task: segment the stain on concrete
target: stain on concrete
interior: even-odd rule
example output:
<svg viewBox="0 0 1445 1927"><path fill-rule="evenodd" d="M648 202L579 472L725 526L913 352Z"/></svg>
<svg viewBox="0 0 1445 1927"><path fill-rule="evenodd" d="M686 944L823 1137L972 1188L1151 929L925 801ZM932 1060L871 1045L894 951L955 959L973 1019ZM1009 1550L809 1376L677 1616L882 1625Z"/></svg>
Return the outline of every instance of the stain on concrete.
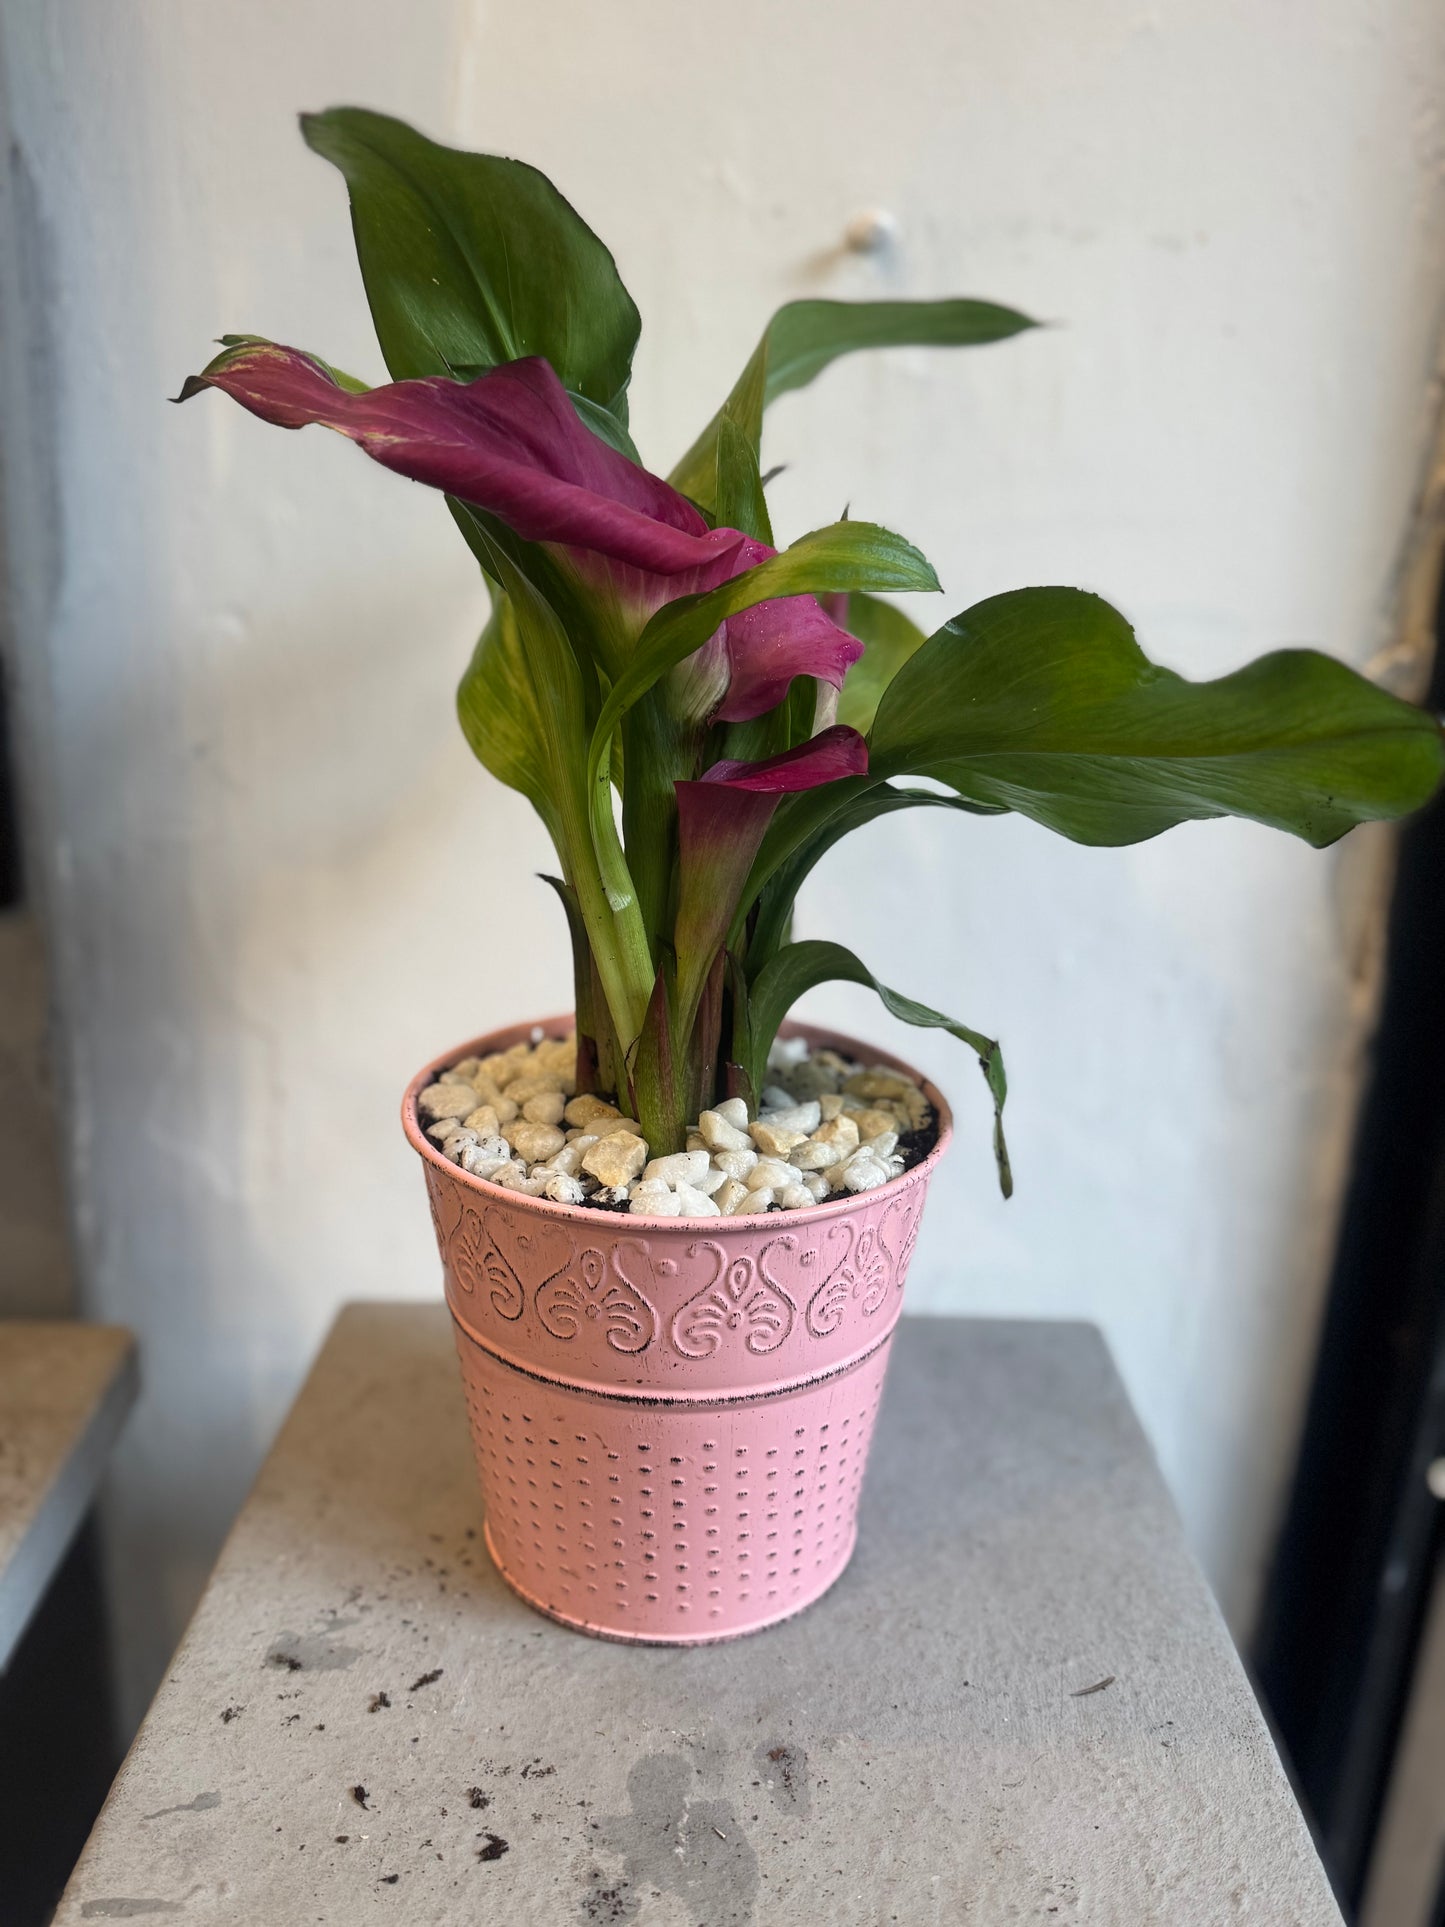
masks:
<svg viewBox="0 0 1445 1927"><path fill-rule="evenodd" d="M691 1919L715 1927L752 1927L759 1884L758 1858L730 1801L697 1796L694 1764L683 1754L655 1754L638 1761L627 1776L631 1812L597 1822L595 1846L622 1859L621 1875L605 1875L598 1869L590 1869L579 1908L582 1921L637 1922L645 1900L664 1893L678 1896Z"/></svg>
<svg viewBox="0 0 1445 1927"><path fill-rule="evenodd" d="M85 1919L131 1919L164 1914L177 1914L183 1911L181 1903L155 1898L110 1898L83 1902L80 1916Z"/></svg>
<svg viewBox="0 0 1445 1927"><path fill-rule="evenodd" d="M786 1814L805 1820L811 1816L811 1783L805 1749L788 1742L764 1742L754 1753L754 1764L760 1779L778 1808Z"/></svg>
<svg viewBox="0 0 1445 1927"><path fill-rule="evenodd" d="M160 1809L142 1816L142 1821L146 1822L173 1814L210 1811L222 1805L222 1796L219 1791L207 1791L196 1795L191 1801L177 1804Z"/></svg>
<svg viewBox="0 0 1445 1927"><path fill-rule="evenodd" d="M362 1656L361 1650L332 1639L328 1634L299 1635L289 1631L281 1631L274 1637L265 1656L267 1664L293 1672L343 1670L353 1666Z"/></svg>

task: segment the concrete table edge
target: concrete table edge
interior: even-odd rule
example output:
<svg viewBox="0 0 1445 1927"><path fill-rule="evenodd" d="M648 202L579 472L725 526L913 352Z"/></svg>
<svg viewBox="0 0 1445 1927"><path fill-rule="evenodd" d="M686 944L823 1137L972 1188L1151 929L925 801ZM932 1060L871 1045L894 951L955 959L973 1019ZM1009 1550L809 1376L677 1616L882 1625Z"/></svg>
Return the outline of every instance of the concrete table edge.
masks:
<svg viewBox="0 0 1445 1927"><path fill-rule="evenodd" d="M95 1497L116 1442L140 1391L135 1335L123 1328L62 1320L8 1320L0 1324L0 1345L43 1335L63 1351L78 1338L82 1347L94 1353L91 1372L73 1411L62 1414L66 1436L51 1440L50 1464L20 1523L20 1531L0 1571L0 1673L4 1673ZM0 1350L0 1429L5 1423L4 1352Z"/></svg>

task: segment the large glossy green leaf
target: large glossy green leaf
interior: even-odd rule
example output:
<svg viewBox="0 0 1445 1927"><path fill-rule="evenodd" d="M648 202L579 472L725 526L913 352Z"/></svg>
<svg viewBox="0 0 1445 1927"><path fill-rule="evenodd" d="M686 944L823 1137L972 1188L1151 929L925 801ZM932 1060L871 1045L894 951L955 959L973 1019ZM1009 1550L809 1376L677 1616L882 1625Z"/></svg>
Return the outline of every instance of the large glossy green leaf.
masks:
<svg viewBox="0 0 1445 1927"><path fill-rule="evenodd" d="M722 421L729 417L758 449L764 408L781 394L808 384L835 359L858 350L898 346L969 346L1003 339L1037 325L1022 313L990 302L958 298L933 301L845 302L812 298L788 303L775 313L726 402L672 472L673 485L711 509L716 445Z"/></svg>
<svg viewBox="0 0 1445 1927"><path fill-rule="evenodd" d="M976 1053L994 1104L994 1150L1000 1186L1005 1198L1012 1194L1012 1175L1001 1119L1008 1088L1001 1053L997 1042L922 1004L901 995L878 980L853 952L836 943L808 940L786 945L752 982L749 995L749 1073L755 1089L761 1087L767 1056L782 1020L800 996L825 981L852 981L874 990L889 1013L913 1026L944 1029Z"/></svg>
<svg viewBox="0 0 1445 1927"><path fill-rule="evenodd" d="M865 654L848 672L840 697L837 719L866 734L871 729L882 693L901 667L927 640L926 633L893 604L871 595L855 593L848 595L840 625L865 644Z"/></svg>
<svg viewBox="0 0 1445 1927"><path fill-rule="evenodd" d="M617 909L631 900L631 883L623 878L617 850L611 791L611 740L622 716L671 668L702 646L728 617L771 597L865 589L935 590L938 582L928 561L909 541L871 523L845 521L808 533L784 551L713 590L669 602L653 616L641 634L630 662L611 688L594 728L588 764L589 795L595 846L610 900Z"/></svg>
<svg viewBox="0 0 1445 1927"><path fill-rule="evenodd" d="M338 167L348 183L359 262L383 355L393 379L471 372L525 356L544 355L569 390L627 425L626 393L640 320L608 250L541 172L519 161L458 151L431 141L398 119L353 106L302 117L302 131L311 148Z"/></svg>
<svg viewBox="0 0 1445 1927"><path fill-rule="evenodd" d="M1234 814L1291 832L1321 848L1361 821L1396 818L1427 801L1445 769L1445 748L1436 719L1378 688L1336 660L1308 651L1280 651L1215 681L1196 684L1147 661L1122 615L1096 596L1064 587L1017 591L983 602L946 624L900 670L881 698L870 742L870 771L877 777L926 774L979 804L1018 811L1083 844L1118 845L1145 839L1186 820Z"/></svg>

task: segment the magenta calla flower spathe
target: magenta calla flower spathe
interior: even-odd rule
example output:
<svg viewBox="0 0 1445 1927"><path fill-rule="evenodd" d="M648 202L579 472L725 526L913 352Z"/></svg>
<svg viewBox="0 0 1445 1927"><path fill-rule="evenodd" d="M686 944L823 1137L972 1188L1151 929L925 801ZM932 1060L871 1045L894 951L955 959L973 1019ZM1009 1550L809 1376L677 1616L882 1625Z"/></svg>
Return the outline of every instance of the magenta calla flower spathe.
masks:
<svg viewBox="0 0 1445 1927"><path fill-rule="evenodd" d="M689 1023L708 970L723 944L747 877L781 797L868 772L866 739L847 725L834 725L808 741L775 757L756 762L724 761L714 764L700 779L675 783L678 812L678 907L674 935L679 974L679 1007L682 1023Z"/></svg>
<svg viewBox="0 0 1445 1927"><path fill-rule="evenodd" d="M237 345L184 385L180 399L214 386L269 423L290 428L320 423L350 438L379 464L493 513L524 539L561 547L585 578L604 576L638 632L654 610L679 597L715 588L776 553L732 528L710 529L700 511L683 495L603 442L584 425L548 362L534 357L503 364L466 383L435 376L358 390L344 386L324 364L299 351L265 341ZM829 619L812 595L768 600L730 618L708 649L725 658L710 665L709 682L721 692L710 712L718 721L746 721L773 709L799 674L839 687L863 646Z"/></svg>

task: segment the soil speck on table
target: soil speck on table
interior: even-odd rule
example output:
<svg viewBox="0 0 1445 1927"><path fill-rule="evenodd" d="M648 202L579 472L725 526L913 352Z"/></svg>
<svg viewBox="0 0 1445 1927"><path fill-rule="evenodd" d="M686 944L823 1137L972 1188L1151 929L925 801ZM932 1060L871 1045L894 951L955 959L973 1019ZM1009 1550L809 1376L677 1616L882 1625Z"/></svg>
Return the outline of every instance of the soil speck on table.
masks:
<svg viewBox="0 0 1445 1927"><path fill-rule="evenodd" d="M368 1790L364 1784L358 1783L350 1787L350 1794L355 1803L364 1810L368 1810Z"/></svg>
<svg viewBox="0 0 1445 1927"><path fill-rule="evenodd" d="M509 1843L496 1833L489 1832L481 1837L484 1843L477 1851L477 1857L480 1862L496 1861L509 1851Z"/></svg>
<svg viewBox="0 0 1445 1927"><path fill-rule="evenodd" d="M413 1682L408 1691L413 1693L433 1683L442 1676L444 1669L436 1668L425 1673Z"/></svg>

